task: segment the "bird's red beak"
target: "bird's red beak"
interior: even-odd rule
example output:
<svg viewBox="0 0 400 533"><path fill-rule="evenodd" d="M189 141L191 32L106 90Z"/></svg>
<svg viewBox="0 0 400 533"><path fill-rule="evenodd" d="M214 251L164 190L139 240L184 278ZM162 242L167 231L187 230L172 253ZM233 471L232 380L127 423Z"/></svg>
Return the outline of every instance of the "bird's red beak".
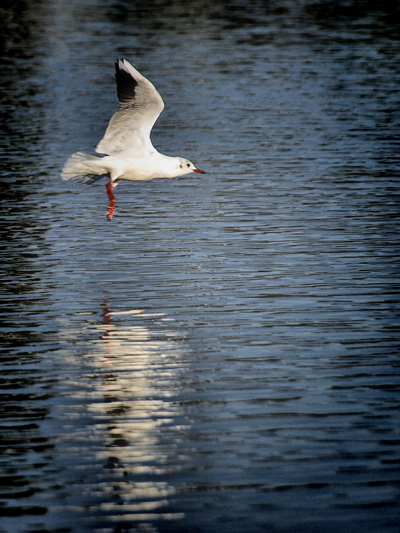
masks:
<svg viewBox="0 0 400 533"><path fill-rule="evenodd" d="M201 173L199 174L203 174L207 173L205 171L198 168L196 168L192 170L194 171L192 172Z"/></svg>

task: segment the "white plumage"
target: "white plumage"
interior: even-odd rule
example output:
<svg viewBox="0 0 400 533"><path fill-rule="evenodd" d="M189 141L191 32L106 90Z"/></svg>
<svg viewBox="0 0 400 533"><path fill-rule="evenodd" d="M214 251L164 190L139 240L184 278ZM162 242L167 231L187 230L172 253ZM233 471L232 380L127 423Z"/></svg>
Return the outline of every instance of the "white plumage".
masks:
<svg viewBox="0 0 400 533"><path fill-rule="evenodd" d="M117 61L116 71L117 90L120 108L112 117L103 138L96 148L96 152L111 155L126 153L133 156L141 157L152 154L155 150L150 139L150 134L153 126L164 108L164 101L152 83L144 77L126 60Z"/></svg>
<svg viewBox="0 0 400 533"><path fill-rule="evenodd" d="M92 183L108 175L110 179L107 185L107 192L112 194L112 189L122 180L133 181L176 177L193 172L205 173L188 160L181 157L171 157L160 153L153 146L150 137L151 131L155 122L164 108L164 101L152 83L136 70L125 58L117 61L115 65L118 98L120 103L118 111L113 115L102 139L96 147L96 153L105 154L102 158L81 152L77 152L68 159L62 171L62 179L67 180L75 180L88 183Z"/></svg>

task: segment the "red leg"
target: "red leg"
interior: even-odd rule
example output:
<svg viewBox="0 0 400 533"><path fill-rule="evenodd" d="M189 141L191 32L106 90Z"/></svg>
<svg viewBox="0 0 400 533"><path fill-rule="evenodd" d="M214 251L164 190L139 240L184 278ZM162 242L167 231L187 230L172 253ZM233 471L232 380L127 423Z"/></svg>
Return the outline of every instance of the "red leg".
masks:
<svg viewBox="0 0 400 533"><path fill-rule="evenodd" d="M109 201L107 213L107 220L111 220L115 211L115 207L116 199L115 195L113 194L113 190L114 188L112 184L112 180L110 180L106 185L107 196L108 196Z"/></svg>

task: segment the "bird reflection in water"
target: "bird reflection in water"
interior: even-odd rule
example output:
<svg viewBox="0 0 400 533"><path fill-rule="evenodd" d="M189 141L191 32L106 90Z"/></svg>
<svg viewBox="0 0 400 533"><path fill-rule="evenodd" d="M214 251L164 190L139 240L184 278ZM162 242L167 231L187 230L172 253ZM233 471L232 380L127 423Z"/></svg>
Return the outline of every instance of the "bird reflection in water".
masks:
<svg viewBox="0 0 400 533"><path fill-rule="evenodd" d="M138 521L157 518L179 518L181 514L155 511L168 504L168 498L177 491L162 476L181 469L182 456L176 453L177 443L183 428L175 419L181 414L178 403L172 400L179 386L181 349L167 325L167 319L163 314L147 313L141 310L113 311L106 300L102 305L102 324L95 327L101 332L100 339L104 360L97 359L99 373L103 372L103 379L100 386L104 402L94 401L89 406L101 423L106 425L106 443L104 449L97 452L104 466L112 476L112 502L101 504L101 512L114 513L120 518Z"/></svg>

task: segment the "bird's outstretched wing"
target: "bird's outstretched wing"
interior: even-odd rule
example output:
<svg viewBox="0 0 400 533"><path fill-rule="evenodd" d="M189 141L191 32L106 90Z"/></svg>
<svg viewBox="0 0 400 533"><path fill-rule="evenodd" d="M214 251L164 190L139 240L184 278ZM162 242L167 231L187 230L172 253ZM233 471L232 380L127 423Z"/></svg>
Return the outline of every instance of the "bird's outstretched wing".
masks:
<svg viewBox="0 0 400 533"><path fill-rule="evenodd" d="M96 152L109 155L115 155L123 153L138 157L143 157L155 150L151 142L150 135L153 126L165 106L162 98L152 83L139 73L125 58L117 61L115 65L116 73L117 92L120 105L118 111L112 116L103 138L96 147Z"/></svg>

